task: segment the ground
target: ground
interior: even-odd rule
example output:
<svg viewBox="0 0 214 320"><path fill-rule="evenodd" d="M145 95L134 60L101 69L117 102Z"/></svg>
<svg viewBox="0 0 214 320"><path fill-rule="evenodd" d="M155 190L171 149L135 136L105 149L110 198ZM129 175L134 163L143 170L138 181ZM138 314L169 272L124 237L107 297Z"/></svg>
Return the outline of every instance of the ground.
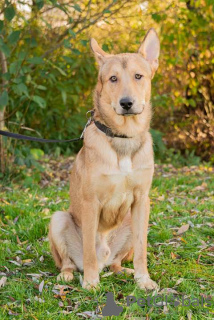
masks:
<svg viewBox="0 0 214 320"><path fill-rule="evenodd" d="M151 210L149 234L148 261L151 278L159 284L159 294L172 301L172 294L181 302L178 306L173 305L155 306L152 300L144 306L139 306L136 302L127 307L127 296L136 296L136 301L140 298L154 297L157 293L145 292L137 288L132 275L115 275L106 270L100 275L101 283L99 291L89 292L81 288L82 275L76 272L74 281L68 284L57 282L56 277L58 272L51 257L47 237L49 220L52 213L56 210L66 210L69 204L68 183L69 168L72 162L72 157L64 160L57 161L46 159L45 171L41 173L41 168L29 169L19 168L20 173L23 169L25 173L12 176L11 182L4 180L0 185L0 226L1 230L0 247L0 319L32 319L45 320L98 318L95 313L98 304L98 314L106 303L106 292L113 292L116 304L123 307L122 315L110 319L214 319L214 313L214 267L213 218L212 211L213 183L212 168L205 166L176 168L170 165L157 165L151 193ZM186 307L181 305L182 296L190 300L191 305ZM127 263L126 267L132 267L132 263Z"/></svg>

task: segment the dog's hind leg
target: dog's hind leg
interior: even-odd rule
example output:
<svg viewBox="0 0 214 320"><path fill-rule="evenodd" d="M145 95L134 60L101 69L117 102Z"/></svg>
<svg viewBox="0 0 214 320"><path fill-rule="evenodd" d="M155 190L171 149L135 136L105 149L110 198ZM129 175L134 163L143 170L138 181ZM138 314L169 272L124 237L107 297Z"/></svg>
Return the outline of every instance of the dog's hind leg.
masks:
<svg viewBox="0 0 214 320"><path fill-rule="evenodd" d="M78 270L76 269L83 270L83 263L82 242L80 233L77 228L70 213L58 211L53 214L49 228L49 235L50 247L57 267L60 268L61 272L56 279L63 279L70 282L73 278L73 271Z"/></svg>
<svg viewBox="0 0 214 320"><path fill-rule="evenodd" d="M122 267L122 262L128 261L132 261L133 251L132 235L131 224L131 217L129 212L127 215L120 226L112 232L109 238L109 245L111 252L107 265L110 265L110 270L111 270L116 273L125 272L130 274L135 272L133 271L135 270L128 268Z"/></svg>

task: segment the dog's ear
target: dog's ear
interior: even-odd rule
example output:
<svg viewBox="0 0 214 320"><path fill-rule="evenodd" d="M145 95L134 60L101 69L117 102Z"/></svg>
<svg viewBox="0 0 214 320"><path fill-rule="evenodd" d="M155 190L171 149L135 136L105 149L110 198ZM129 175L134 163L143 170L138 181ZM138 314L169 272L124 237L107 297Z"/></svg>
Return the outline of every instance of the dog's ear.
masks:
<svg viewBox="0 0 214 320"><path fill-rule="evenodd" d="M100 66L104 64L105 58L105 57L109 55L101 49L97 42L94 38L91 38L90 43L91 48L94 54L96 60Z"/></svg>
<svg viewBox="0 0 214 320"><path fill-rule="evenodd" d="M155 30L156 29L150 28L152 29L149 29L138 51L138 53L139 53L150 63L152 71L152 78L154 75L156 70L157 70L159 63L158 64L158 59L160 51L160 44L158 36Z"/></svg>

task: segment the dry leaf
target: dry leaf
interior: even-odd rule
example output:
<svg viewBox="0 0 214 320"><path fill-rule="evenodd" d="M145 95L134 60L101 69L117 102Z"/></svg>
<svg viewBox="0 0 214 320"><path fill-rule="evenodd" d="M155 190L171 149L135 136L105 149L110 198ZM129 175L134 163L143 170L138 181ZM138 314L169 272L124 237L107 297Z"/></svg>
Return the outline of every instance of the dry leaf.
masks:
<svg viewBox="0 0 214 320"><path fill-rule="evenodd" d="M174 293L172 294L177 294L179 293L175 290L171 288L166 288L162 289L159 293L160 294L167 294Z"/></svg>
<svg viewBox="0 0 214 320"><path fill-rule="evenodd" d="M48 208L44 208L42 211L43 214L48 215L50 213L50 209Z"/></svg>
<svg viewBox="0 0 214 320"><path fill-rule="evenodd" d="M174 261L176 258L176 253L175 255L172 251L171 253L171 257Z"/></svg>
<svg viewBox="0 0 214 320"><path fill-rule="evenodd" d="M187 316L188 320L191 320L192 318L192 314L191 310L188 310L187 312Z"/></svg>
<svg viewBox="0 0 214 320"><path fill-rule="evenodd" d="M184 224L186 225L182 225L179 229L178 228L177 235L181 235L182 234L188 230L190 226L189 224Z"/></svg>
<svg viewBox="0 0 214 320"><path fill-rule="evenodd" d="M9 262L14 264L18 266L21 266L21 264L15 261L9 260Z"/></svg>
<svg viewBox="0 0 214 320"><path fill-rule="evenodd" d="M180 236L180 240L185 243L187 243L187 241L181 237Z"/></svg>
<svg viewBox="0 0 214 320"><path fill-rule="evenodd" d="M168 313L169 310L168 310L167 306L164 305L163 312L163 313L167 314L165 313Z"/></svg>
<svg viewBox="0 0 214 320"><path fill-rule="evenodd" d="M165 199L165 197L166 196L162 195L158 197L157 200L160 201L164 201Z"/></svg>
<svg viewBox="0 0 214 320"><path fill-rule="evenodd" d="M44 261L44 257L42 256L39 258L40 262L43 262Z"/></svg>
<svg viewBox="0 0 214 320"><path fill-rule="evenodd" d="M85 318L90 318L94 316L94 312L90 311L84 311L86 312L78 313L76 314L80 316L81 316Z"/></svg>
<svg viewBox="0 0 214 320"><path fill-rule="evenodd" d="M3 276L0 280L0 288L5 286L5 285L7 281L7 277Z"/></svg>
<svg viewBox="0 0 214 320"><path fill-rule="evenodd" d="M113 274L113 272L108 272L104 274L100 277L107 277Z"/></svg>
<svg viewBox="0 0 214 320"><path fill-rule="evenodd" d="M42 293L44 285L44 280L40 283L39 288L39 292Z"/></svg>
<svg viewBox="0 0 214 320"><path fill-rule="evenodd" d="M37 296L35 296L34 299L39 302L42 303L46 302L45 301L45 300L40 298Z"/></svg>
<svg viewBox="0 0 214 320"><path fill-rule="evenodd" d="M41 276L43 275L34 273L30 273L26 275L37 278L43 277Z"/></svg>
<svg viewBox="0 0 214 320"><path fill-rule="evenodd" d="M81 286L82 286L83 282L83 279L81 274L79 274L79 278Z"/></svg>
<svg viewBox="0 0 214 320"><path fill-rule="evenodd" d="M166 306L168 304L164 301L161 301L154 304L157 306Z"/></svg>
<svg viewBox="0 0 214 320"><path fill-rule="evenodd" d="M73 287L68 285L63 285L58 284L54 285L53 289L60 290L73 289Z"/></svg>
<svg viewBox="0 0 214 320"><path fill-rule="evenodd" d="M178 279L175 285L176 286L180 284L182 281L183 283L183 280L185 279L181 278L179 279Z"/></svg>
<svg viewBox="0 0 214 320"><path fill-rule="evenodd" d="M207 183L203 182L202 185L198 186L193 189L193 191L202 191L206 189L207 185Z"/></svg>
<svg viewBox="0 0 214 320"><path fill-rule="evenodd" d="M17 234L16 239L17 237L17 243L20 244L21 244L21 242Z"/></svg>
<svg viewBox="0 0 214 320"><path fill-rule="evenodd" d="M26 260L22 260L22 264L26 264L24 265L31 264L32 263L32 259L24 259Z"/></svg>
<svg viewBox="0 0 214 320"><path fill-rule="evenodd" d="M17 316L21 314L17 313L16 313L10 310L9 310L8 314L10 315Z"/></svg>
<svg viewBox="0 0 214 320"><path fill-rule="evenodd" d="M212 247L207 248L207 251L214 251L214 246L210 246Z"/></svg>

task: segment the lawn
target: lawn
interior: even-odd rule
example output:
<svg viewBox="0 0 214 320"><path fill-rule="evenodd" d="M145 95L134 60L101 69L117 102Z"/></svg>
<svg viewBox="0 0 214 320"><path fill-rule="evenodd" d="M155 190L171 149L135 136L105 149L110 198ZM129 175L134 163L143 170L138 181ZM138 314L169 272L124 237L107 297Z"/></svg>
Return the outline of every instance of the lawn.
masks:
<svg viewBox="0 0 214 320"><path fill-rule="evenodd" d="M55 210L67 210L69 203L68 191L69 187L68 181L69 169L72 159L68 158L59 162L52 160L42 164L46 169L42 173L39 168L25 170L23 175L20 173L13 176L12 182L4 181L0 183L0 226L1 230L0 247L0 319L57 319L70 319L99 318L94 313L99 313L106 301L106 292L113 292L116 303L124 308L121 315L113 319L214 319L214 270L213 266L214 258L214 226L212 210L213 190L214 183L212 169L206 165L178 168L168 165L157 165L151 193L151 210L149 234L148 260L151 277L159 284L159 294L171 301L173 294L177 300L188 299L192 305L185 307L181 303L176 306L168 304L156 306L150 303L143 306L136 304L139 298L154 298L158 292L145 292L137 288L133 276L124 274L116 275L110 273L108 269L100 274L101 283L99 291L89 292L81 288L82 275L75 273L75 280L70 283L57 282L56 277L58 273L51 256L47 236L50 217ZM136 301L128 307L126 302L129 295L136 297ZM125 265L132 268L132 262ZM97 302L100 309L96 312Z"/></svg>

